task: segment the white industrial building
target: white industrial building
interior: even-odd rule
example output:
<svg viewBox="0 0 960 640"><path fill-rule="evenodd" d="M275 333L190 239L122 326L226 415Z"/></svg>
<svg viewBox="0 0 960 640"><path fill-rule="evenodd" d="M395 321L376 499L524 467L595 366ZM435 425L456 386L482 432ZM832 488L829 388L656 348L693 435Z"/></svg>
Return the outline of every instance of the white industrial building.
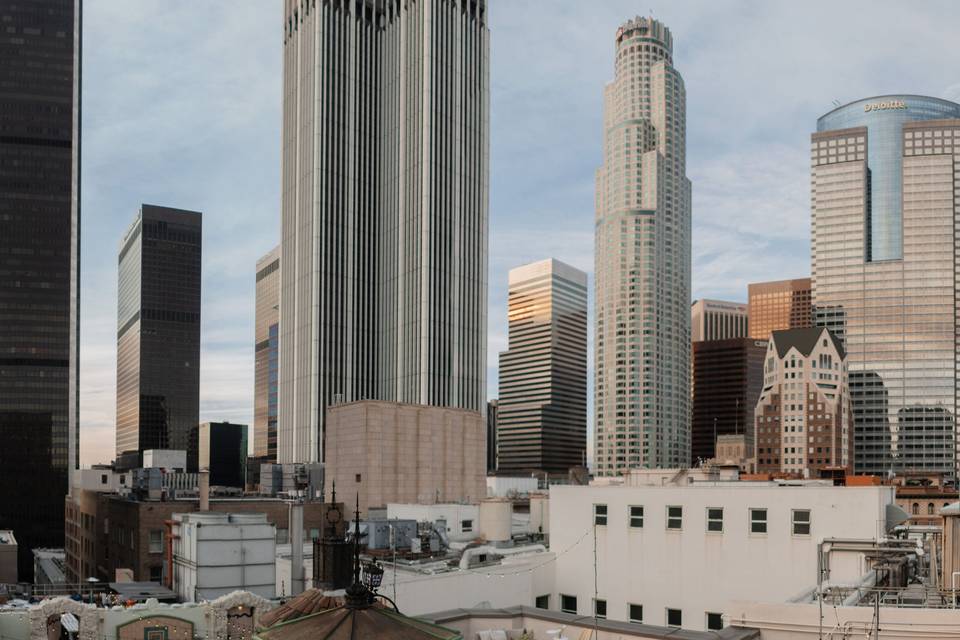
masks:
<svg viewBox="0 0 960 640"><path fill-rule="evenodd" d="M540 484L539 478L532 476L507 476L498 475L496 476L486 476L487 497L508 497L521 496L538 491Z"/></svg>
<svg viewBox="0 0 960 640"><path fill-rule="evenodd" d="M449 540L455 541L472 540L478 536L479 528L479 507L475 504L405 504L389 503L386 507L386 516L388 520L399 519L415 520L419 522L430 522L438 529L442 529L446 534Z"/></svg>
<svg viewBox="0 0 960 640"><path fill-rule="evenodd" d="M554 588L539 595L538 605L582 615L597 613L610 619L705 630L729 625L732 601L784 602L818 585L818 545L826 538L880 540L886 535L888 512L896 512L893 487L835 487L827 483L705 482L670 484L668 475L659 474L663 487L652 484L592 486L555 486L551 488L550 523L550 550L557 555ZM831 580L837 583L859 583L867 569L861 553L837 553L829 558Z"/></svg>
<svg viewBox="0 0 960 640"><path fill-rule="evenodd" d="M265 513L229 513L199 512L195 513L174 514L173 547L174 590L183 602L196 602L214 599L237 590L244 590L268 599L275 597L276 573L275 544L276 535L275 526L267 521Z"/></svg>

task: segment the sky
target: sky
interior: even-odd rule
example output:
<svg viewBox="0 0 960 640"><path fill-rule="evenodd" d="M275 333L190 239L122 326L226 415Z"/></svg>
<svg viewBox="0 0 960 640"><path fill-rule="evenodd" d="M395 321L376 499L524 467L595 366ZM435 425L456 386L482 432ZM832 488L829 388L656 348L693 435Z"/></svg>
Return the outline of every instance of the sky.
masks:
<svg viewBox="0 0 960 640"><path fill-rule="evenodd" d="M510 268L552 256L590 273L592 306L594 174L601 160L602 86L612 79L615 31L627 18L651 14L672 29L675 63L687 88L687 174L693 184L693 296L745 301L747 282L809 275L809 138L818 117L838 104L887 93L918 93L960 101L960 77L954 28L960 23L960 2L928 0L908 7L902 1L687 0L488 0L491 36L491 154L488 395L497 397L497 357L506 347L506 278ZM82 115L81 382L81 464L105 463L114 457L117 255L119 241L143 202L204 212L200 419L253 424L254 273L256 260L279 242L282 7L280 0L85 0Z"/></svg>

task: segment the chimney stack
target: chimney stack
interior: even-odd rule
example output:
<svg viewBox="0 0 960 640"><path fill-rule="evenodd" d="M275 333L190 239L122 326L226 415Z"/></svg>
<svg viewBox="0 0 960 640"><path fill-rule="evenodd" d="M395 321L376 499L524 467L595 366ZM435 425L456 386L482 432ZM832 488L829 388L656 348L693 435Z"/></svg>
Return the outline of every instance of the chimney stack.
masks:
<svg viewBox="0 0 960 640"><path fill-rule="evenodd" d="M201 469L199 472L199 509L201 512L205 512L209 511L209 499L210 487L209 470L205 469Z"/></svg>

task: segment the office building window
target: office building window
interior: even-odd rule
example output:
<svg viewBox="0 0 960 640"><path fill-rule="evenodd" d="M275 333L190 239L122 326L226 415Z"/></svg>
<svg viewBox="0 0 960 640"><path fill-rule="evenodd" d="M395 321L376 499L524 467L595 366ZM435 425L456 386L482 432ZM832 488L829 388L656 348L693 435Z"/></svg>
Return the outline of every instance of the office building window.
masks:
<svg viewBox="0 0 960 640"><path fill-rule="evenodd" d="M667 506L667 529L673 529L678 530L682 529L682 506Z"/></svg>
<svg viewBox="0 0 960 640"><path fill-rule="evenodd" d="M630 603L632 604L628 604L628 613L630 622L639 623L643 623L643 606L638 604L634 604Z"/></svg>
<svg viewBox="0 0 960 640"><path fill-rule="evenodd" d="M536 608L545 610L549 608L549 594L537 596L535 600L535 604Z"/></svg>
<svg viewBox="0 0 960 640"><path fill-rule="evenodd" d="M707 630L719 630L723 629L723 618L721 613L710 612L706 612L706 626Z"/></svg>
<svg viewBox="0 0 960 640"><path fill-rule="evenodd" d="M594 525L607 525L607 505L603 504L594 504Z"/></svg>
<svg viewBox="0 0 960 640"><path fill-rule="evenodd" d="M561 594L561 611L568 613L577 613L577 600L576 596L573 596Z"/></svg>
<svg viewBox="0 0 960 640"><path fill-rule="evenodd" d="M631 528L642 528L644 519L644 506L629 506L629 519Z"/></svg>
<svg viewBox="0 0 960 640"><path fill-rule="evenodd" d="M163 551L163 531L159 529L154 529L149 531L149 553L159 553Z"/></svg>
<svg viewBox="0 0 960 640"><path fill-rule="evenodd" d="M723 508L707 508L707 532L723 532Z"/></svg>
<svg viewBox="0 0 960 640"><path fill-rule="evenodd" d="M792 529L794 535L810 535L811 527L811 512L808 510L792 510Z"/></svg>
<svg viewBox="0 0 960 640"><path fill-rule="evenodd" d="M673 627L682 627L682 613L680 609L666 608L666 625Z"/></svg>
<svg viewBox="0 0 960 640"><path fill-rule="evenodd" d="M604 619L606 618L607 606L606 600L596 599L594 602L594 613L596 618Z"/></svg>
<svg viewBox="0 0 960 640"><path fill-rule="evenodd" d="M754 534L767 534L767 509L750 509L750 532Z"/></svg>
<svg viewBox="0 0 960 640"><path fill-rule="evenodd" d="M462 520L461 525L461 531L465 533L473 531L473 525L472 520Z"/></svg>

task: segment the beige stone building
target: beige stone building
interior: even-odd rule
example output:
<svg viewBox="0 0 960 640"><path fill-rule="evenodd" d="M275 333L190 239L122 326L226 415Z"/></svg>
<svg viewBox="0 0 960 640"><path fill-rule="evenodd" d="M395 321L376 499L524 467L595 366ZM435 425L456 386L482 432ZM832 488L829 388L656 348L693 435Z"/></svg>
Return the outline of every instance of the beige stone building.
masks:
<svg viewBox="0 0 960 640"><path fill-rule="evenodd" d="M337 492L349 506L353 504L354 494L359 493L360 511L365 514L368 506L382 506L388 503L423 503L477 502L486 496L485 472L486 454L485 422L481 413L468 410L380 401L359 401L329 407L326 416L326 484L336 483Z"/></svg>
<svg viewBox="0 0 960 640"><path fill-rule="evenodd" d="M658 468L687 466L690 462L691 436L690 357L691 185L685 171L686 102L683 78L674 66L672 34L659 20L639 16L623 23L615 36L615 77L604 89L604 120L603 163L596 173L595 276L595 425L594 474L612 477L634 467Z"/></svg>
<svg viewBox="0 0 960 640"><path fill-rule="evenodd" d="M763 388L755 410L756 430L755 434L757 469L758 473L784 473L813 478L818 477L823 469L851 469L853 461L853 428L845 351L837 337L821 326L772 332L765 363Z"/></svg>

